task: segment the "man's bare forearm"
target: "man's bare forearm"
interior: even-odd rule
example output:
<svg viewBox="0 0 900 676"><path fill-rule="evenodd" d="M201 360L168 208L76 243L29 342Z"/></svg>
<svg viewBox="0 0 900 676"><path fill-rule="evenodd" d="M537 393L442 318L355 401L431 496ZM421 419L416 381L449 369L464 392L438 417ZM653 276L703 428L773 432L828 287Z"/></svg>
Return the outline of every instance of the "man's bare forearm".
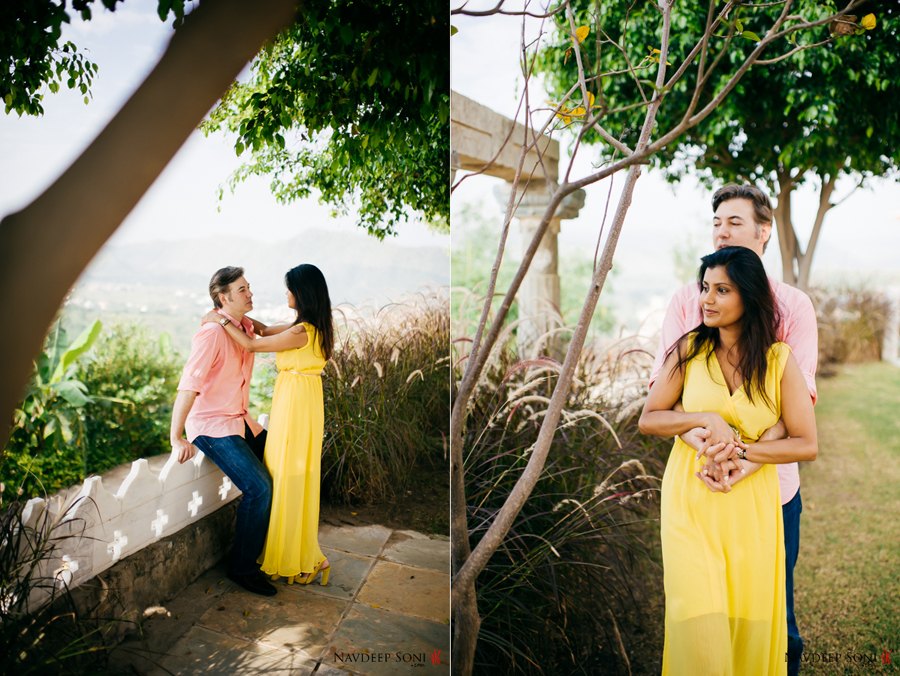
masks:
<svg viewBox="0 0 900 676"><path fill-rule="evenodd" d="M180 390L173 405L172 415L170 429L170 441L173 443L183 438L184 431L186 420L198 393L193 391L184 390Z"/></svg>
<svg viewBox="0 0 900 676"><path fill-rule="evenodd" d="M768 429L760 436L758 441L762 442L765 441L771 441L784 439L788 436L787 433L786 427L782 419L779 419L777 423Z"/></svg>

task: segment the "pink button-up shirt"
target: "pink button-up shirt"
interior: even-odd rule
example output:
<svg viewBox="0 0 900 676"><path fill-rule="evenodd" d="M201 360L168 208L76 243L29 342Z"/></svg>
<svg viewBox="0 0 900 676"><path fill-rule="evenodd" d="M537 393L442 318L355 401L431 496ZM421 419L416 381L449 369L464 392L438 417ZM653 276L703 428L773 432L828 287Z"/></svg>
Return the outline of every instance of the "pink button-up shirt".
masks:
<svg viewBox="0 0 900 676"><path fill-rule="evenodd" d="M817 397L815 378L818 353L817 326L815 311L809 298L805 293L785 283L770 279L770 283L778 305L780 320L777 330L777 338L790 346L805 380L814 403ZM650 380L651 388L659 374L668 352L683 335L697 327L703 321L700 305L700 292L696 282L685 286L674 295L670 303L661 329L659 345ZM782 504L789 502L799 490L800 482L797 462L777 465L781 488Z"/></svg>
<svg viewBox="0 0 900 676"><path fill-rule="evenodd" d="M254 361L254 354L244 349L228 336L225 328L215 323L205 323L193 337L191 352L184 369L177 389L198 392L185 424L186 438L193 442L199 435L220 438L233 435L244 436L244 422L249 426L254 435L258 435L263 428L248 414L249 389ZM245 317L240 323L220 309L220 314L228 318L252 337L254 333L252 322Z"/></svg>

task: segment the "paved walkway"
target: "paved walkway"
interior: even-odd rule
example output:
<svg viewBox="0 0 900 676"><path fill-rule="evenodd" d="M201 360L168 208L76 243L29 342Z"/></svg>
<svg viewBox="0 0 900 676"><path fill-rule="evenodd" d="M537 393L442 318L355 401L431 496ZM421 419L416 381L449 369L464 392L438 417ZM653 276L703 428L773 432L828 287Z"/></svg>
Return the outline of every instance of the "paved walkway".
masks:
<svg viewBox="0 0 900 676"><path fill-rule="evenodd" d="M127 640L112 653L109 673L158 675L167 674L315 674L338 676L349 674L449 674L449 540L380 526L337 526L322 524L319 541L332 569L328 586L276 583L279 592L273 597L263 597L246 592L226 579L223 563L206 572L144 624L144 636Z"/></svg>

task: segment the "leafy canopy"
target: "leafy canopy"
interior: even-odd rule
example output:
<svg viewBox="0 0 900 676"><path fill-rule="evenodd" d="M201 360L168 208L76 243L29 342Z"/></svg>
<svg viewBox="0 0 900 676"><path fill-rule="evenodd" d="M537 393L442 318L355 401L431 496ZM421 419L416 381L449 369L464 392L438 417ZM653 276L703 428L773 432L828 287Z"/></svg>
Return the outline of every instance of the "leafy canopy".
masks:
<svg viewBox="0 0 900 676"><path fill-rule="evenodd" d="M761 58L770 60L796 48L831 40L772 64L754 66L710 117L651 159L673 181L694 170L708 183L715 181L774 182L777 177L799 183L809 176L833 175L838 172L881 176L900 167L900 126L895 105L900 89L896 76L900 62L897 6L874 2L863 4L844 22L797 33L768 49ZM625 1L599 4L575 0L576 25L590 27L590 34L581 44L584 55L591 113L606 112L600 124L629 145L635 141L644 102L651 96L658 62L659 14L647 3L628 9ZM771 24L780 7L756 8L738 6L711 40L708 64L722 58L700 97L698 108L709 102ZM578 78L568 24L558 20L555 43L543 52L537 69L544 75L551 96L562 97ZM673 13L668 73L673 73L700 38L706 18L705 9L687 3ZM679 122L689 107L697 77L697 66L692 64L682 81L669 90L657 116L657 130L668 130ZM791 11L807 20L825 18L846 4L801 0ZM562 121L578 131L584 112L579 94ZM601 140L593 130L584 137L588 143ZM635 76L622 73L631 64ZM608 146L600 154L610 155Z"/></svg>
<svg viewBox="0 0 900 676"><path fill-rule="evenodd" d="M387 0L322 0L306 3L297 21L254 59L250 80L233 85L202 128L208 133L222 130L236 134L235 151L248 160L229 180L231 190L252 175L270 176L272 191L278 201L288 203L317 191L323 201L346 213L351 203L357 202L361 225L378 238L395 233L397 225L415 212L430 223L448 224L449 104L448 20L446 6L437 0L403 3Z"/></svg>
<svg viewBox="0 0 900 676"><path fill-rule="evenodd" d="M85 105L91 100L90 87L99 69L97 64L86 58L70 40L60 44L63 23L71 23L71 16L66 10L65 0L57 4L51 0L14 0L0 3L0 96L3 100L6 113L15 112L19 115L42 115L44 111L42 104L45 84L51 93L57 93L63 83L69 89L78 89L83 96ZM171 11L175 16L175 26L184 19L184 0L159 0L158 14L164 21ZM71 7L85 22L92 18L92 0L72 0ZM99 0L104 8L114 12L119 0Z"/></svg>

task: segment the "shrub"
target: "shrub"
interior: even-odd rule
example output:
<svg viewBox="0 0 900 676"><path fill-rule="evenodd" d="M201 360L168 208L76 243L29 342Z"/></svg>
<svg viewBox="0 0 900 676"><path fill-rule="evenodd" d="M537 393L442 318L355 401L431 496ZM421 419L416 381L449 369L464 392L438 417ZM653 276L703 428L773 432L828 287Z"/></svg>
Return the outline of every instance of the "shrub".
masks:
<svg viewBox="0 0 900 676"><path fill-rule="evenodd" d="M543 475L500 548L491 559L476 585L482 622L476 656L477 669L495 673L606 673L623 668L639 642L645 641L637 611L662 589L654 543L658 532L657 490L669 441L644 437L637 432L636 420L645 391L651 356L632 341L624 341L608 351L584 350ZM470 545L475 546L508 496L528 459L561 365L549 359L517 361L508 348L495 353L471 402L465 435L465 476ZM634 583L652 576L660 585ZM663 625L661 612L655 627ZM661 646L660 636L650 638Z"/></svg>
<svg viewBox="0 0 900 676"><path fill-rule="evenodd" d="M70 345L59 322L50 332L45 349L38 362L24 400L15 414L11 437L0 466L0 479L7 490L25 498L55 492L81 482L88 474L103 472L120 464L167 451L170 410L181 366L165 335L153 341L141 326L116 325L102 335L100 322L96 321Z"/></svg>
<svg viewBox="0 0 900 676"><path fill-rule="evenodd" d="M84 478L86 471L86 441L84 429L84 409L92 400L86 385L78 377L78 361L91 348L101 329L100 321L96 321L70 343L61 322L57 321L52 327L46 339L44 348L37 361L23 401L14 412L10 439L0 458L0 504L3 500L5 489L20 496L30 497L64 488Z"/></svg>
<svg viewBox="0 0 900 676"><path fill-rule="evenodd" d="M818 371L821 376L833 374L835 364L880 360L887 319L890 308L888 299L881 293L863 288L838 287L829 289L821 288L812 290L811 295L816 309L819 339L819 354Z"/></svg>
<svg viewBox="0 0 900 676"><path fill-rule="evenodd" d="M85 407L86 465L87 473L100 473L126 462L168 451L171 409L183 362L172 348L168 333L152 339L142 325L120 324L114 326L100 338L88 358L78 366L78 374L95 399Z"/></svg>

